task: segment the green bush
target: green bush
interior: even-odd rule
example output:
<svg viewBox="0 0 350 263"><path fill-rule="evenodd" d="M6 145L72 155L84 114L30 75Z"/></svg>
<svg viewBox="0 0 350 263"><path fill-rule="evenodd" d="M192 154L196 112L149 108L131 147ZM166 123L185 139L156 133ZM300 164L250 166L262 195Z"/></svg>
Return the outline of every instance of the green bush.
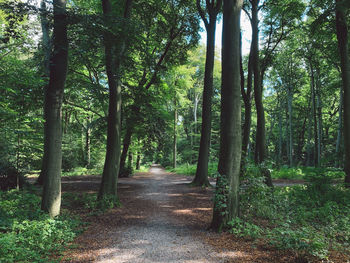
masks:
<svg viewBox="0 0 350 263"><path fill-rule="evenodd" d="M341 250L346 253L350 253L350 202L350 190L345 188L342 184L335 184L333 180L343 175L337 171L333 172L328 170L328 173L316 173L308 177L308 184L289 187L277 187L273 188L267 187L264 183L264 178L253 168L249 168L241 181L240 194L241 219L231 223L231 232L240 236L255 237L261 237L266 239L274 246L280 249L291 249L302 255L306 254L316 256L320 258L326 258L331 249ZM253 225L258 225L262 230L255 233Z"/></svg>
<svg viewBox="0 0 350 263"><path fill-rule="evenodd" d="M24 191L13 190L8 192L0 192L0 262L4 263L19 262L49 262L50 255L59 253L69 242L73 240L75 236L79 231L81 223L78 219L64 214L55 219L51 219L44 213L40 209L40 199L37 195Z"/></svg>

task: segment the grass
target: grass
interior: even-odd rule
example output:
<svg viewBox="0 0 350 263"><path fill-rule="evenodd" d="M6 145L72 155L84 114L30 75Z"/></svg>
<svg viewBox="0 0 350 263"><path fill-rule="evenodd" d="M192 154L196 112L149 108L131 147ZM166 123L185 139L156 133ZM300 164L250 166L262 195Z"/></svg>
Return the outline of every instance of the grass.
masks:
<svg viewBox="0 0 350 263"><path fill-rule="evenodd" d="M183 175L190 176L194 176L196 172L197 166L196 164L191 164L185 163L187 164L182 164L177 166L175 169L170 167L167 167L166 170L172 172ZM208 173L209 177L215 178L215 177L217 174L217 163L209 163L208 168Z"/></svg>
<svg viewBox="0 0 350 263"><path fill-rule="evenodd" d="M308 180L308 178L316 176L321 175L329 177L330 176L336 179L336 178L340 178L345 176L344 172L341 170L336 168L330 167L326 168L316 167L295 167L291 168L287 167L282 167L279 169L274 169L271 171L271 175L273 179L280 179L301 180Z"/></svg>

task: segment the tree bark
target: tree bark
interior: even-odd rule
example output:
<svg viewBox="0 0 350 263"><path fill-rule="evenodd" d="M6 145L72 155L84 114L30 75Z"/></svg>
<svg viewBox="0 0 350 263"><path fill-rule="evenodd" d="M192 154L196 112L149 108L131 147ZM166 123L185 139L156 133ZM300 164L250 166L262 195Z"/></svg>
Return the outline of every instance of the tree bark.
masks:
<svg viewBox="0 0 350 263"><path fill-rule="evenodd" d="M125 136L123 142L123 148L120 160L120 166L119 177L126 177L130 175L125 174L125 165L128 152L131 142L132 135L133 131L133 127L131 127L130 124L127 128Z"/></svg>
<svg viewBox="0 0 350 263"><path fill-rule="evenodd" d="M290 86L288 89L287 103L288 107L288 119L289 137L289 163L290 167L293 167L293 136L292 117L292 106L293 96L292 89Z"/></svg>
<svg viewBox="0 0 350 263"><path fill-rule="evenodd" d="M310 57L309 60L310 72L311 84L311 88L312 106L312 110L314 125L314 143L315 141L314 148L314 166L319 166L320 162L319 158L318 157L318 141L319 139L318 134L317 123L316 104L315 85L315 81L313 65L313 64Z"/></svg>
<svg viewBox="0 0 350 263"><path fill-rule="evenodd" d="M242 159L246 158L247 156L249 141L250 139L251 123L252 107L251 102L252 94L251 96L252 84L252 48L253 46L251 45L249 58L248 63L247 87L247 91L245 91L244 86L244 75L242 61L242 53L240 58L241 62L240 68L241 72L241 91L244 104L244 110L245 108L244 117L243 131L242 148Z"/></svg>
<svg viewBox="0 0 350 263"><path fill-rule="evenodd" d="M342 138L343 120L342 116L343 112L343 89L340 89L340 97L339 106L338 125L337 135L336 146L336 158L335 167L339 167L341 162L340 161L342 158L341 150L340 150Z"/></svg>
<svg viewBox="0 0 350 263"><path fill-rule="evenodd" d="M43 193L41 207L45 211L49 213L50 217L54 217L60 214L61 198L61 182L62 148L62 105L64 88L67 74L68 60L68 48L67 27L66 4L66 0L53 0L54 12L53 41L54 49L50 65L50 77L49 84L45 92L45 106L44 110L45 116L44 145L44 157L43 159L46 163L45 168Z"/></svg>
<svg viewBox="0 0 350 263"><path fill-rule="evenodd" d="M211 226L214 230L219 230L234 218L239 216L239 181L241 158L242 143L241 122L240 77L240 15L243 3L243 0L223 0L223 28L222 71L221 109L220 151L218 169L219 175L217 179L216 196L214 202L214 207L213 218ZM222 206L222 202L226 203L227 208ZM220 197L224 195L224 200Z"/></svg>
<svg viewBox="0 0 350 263"><path fill-rule="evenodd" d="M212 107L213 85L213 72L214 66L215 44L215 36L217 15L221 7L222 1L218 0L215 6L213 0L211 5L207 5L206 9L208 10L209 16L209 21L206 20L206 18L202 16L202 18L205 23L207 34L207 38L206 61L205 67L204 86L203 93L202 116L202 122L200 144L196 173L194 180L191 182L195 185L202 186L209 186L210 184L208 178L208 166L210 150L211 127L212 115ZM197 0L197 5L200 13L202 13L200 5L200 0Z"/></svg>
<svg viewBox="0 0 350 263"><path fill-rule="evenodd" d="M43 77L45 81L46 82L50 75L50 64L51 48L50 31L49 26L49 22L47 18L47 10L45 0L42 0L40 6L41 10L40 15L41 22L42 36L42 43L44 55L43 66ZM44 175L48 172L46 171L47 167L47 152L44 151L41 171L36 183L40 185L43 185L44 181ZM48 83L46 83L44 87L45 93L48 88Z"/></svg>
<svg viewBox="0 0 350 263"><path fill-rule="evenodd" d="M110 32L106 31L104 35L105 55L106 71L108 79L109 91L108 127L107 130L107 143L105 163L104 166L101 183L98 195L98 200L108 199L116 203L118 201L117 194L117 179L119 171L121 139L121 62L125 49L125 45L127 37L126 26L126 21L122 26L122 31L118 43L114 36ZM112 7L110 0L101 0L102 4L103 12L106 22L110 22L109 19L113 16ZM132 0L125 0L124 18L125 20L129 18L131 13Z"/></svg>
<svg viewBox="0 0 350 263"><path fill-rule="evenodd" d="M173 138L173 168L176 168L177 160L177 121L178 117L177 114L178 114L177 110L177 106L176 95L174 97L174 115Z"/></svg>
<svg viewBox="0 0 350 263"><path fill-rule="evenodd" d="M340 56L342 77L343 84L343 88L344 118L344 136L345 162L344 166L345 170L345 183L347 187L350 187L350 62L349 58L348 35L348 30L346 22L346 18L344 8L341 4L345 1L336 0L336 28L338 43L338 48Z"/></svg>
<svg viewBox="0 0 350 263"><path fill-rule="evenodd" d="M255 162L260 165L265 159L266 152L265 148L266 146L265 123L265 116L263 104L262 100L263 94L263 86L260 79L259 53L259 29L258 8L259 0L251 0L252 8L252 49L251 49L253 73L254 73L254 95L256 107L257 115L257 124L256 139L255 158Z"/></svg>
<svg viewBox="0 0 350 263"><path fill-rule="evenodd" d="M137 153L136 166L136 170L140 170L141 162L141 154L139 150Z"/></svg>

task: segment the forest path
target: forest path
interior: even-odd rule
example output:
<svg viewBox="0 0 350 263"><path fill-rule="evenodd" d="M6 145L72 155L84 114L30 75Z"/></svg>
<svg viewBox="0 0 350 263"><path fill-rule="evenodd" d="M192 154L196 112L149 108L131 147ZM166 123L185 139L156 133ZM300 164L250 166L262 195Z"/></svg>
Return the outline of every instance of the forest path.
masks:
<svg viewBox="0 0 350 263"><path fill-rule="evenodd" d="M184 179L174 176L168 176L162 168L153 165L150 170L150 174L141 178L135 178L126 184L135 184L141 187L134 194L134 200L129 200L129 202L143 202L143 206L135 212L134 216L135 220L132 225L127 225L113 230L116 237L118 237L113 247L102 249L96 262L102 263L113 262L131 262L135 263L140 262L198 262L223 262L209 245L204 244L195 234L196 230L192 227L188 225L180 218L182 213L190 213L194 209L200 209L200 207L190 209L186 209L182 203L191 200L186 200L184 188L189 188L184 184L190 182ZM121 180L121 186L123 186L123 180ZM178 199L184 194L184 198Z"/></svg>
<svg viewBox="0 0 350 263"><path fill-rule="evenodd" d="M191 178L168 173L158 166L153 165L148 173L144 173L130 178L120 178L119 183L119 194L122 204L121 208L114 209L106 214L97 217L89 228L77 241L80 247L68 262L90 262L105 263L109 262L132 263L143 262L147 263L156 262L172 263L176 262L191 263L227 262L231 259L240 255L223 250L219 252L205 241L208 235L217 235L206 230L210 221L213 189L205 189L189 186ZM63 183L63 189L70 191L69 184ZM94 188L93 184L89 186Z"/></svg>

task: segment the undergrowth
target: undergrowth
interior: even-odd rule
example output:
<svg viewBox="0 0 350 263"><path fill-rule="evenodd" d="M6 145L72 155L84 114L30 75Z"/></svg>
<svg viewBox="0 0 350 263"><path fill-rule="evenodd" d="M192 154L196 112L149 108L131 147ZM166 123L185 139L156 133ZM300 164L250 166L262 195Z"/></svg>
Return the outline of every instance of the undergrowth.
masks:
<svg viewBox="0 0 350 263"><path fill-rule="evenodd" d="M54 219L50 219L47 214L43 213L40 208L41 198L35 194L25 190L21 191L16 190L12 190L8 192L0 192L0 263L25 262L59 262L59 259L53 260L51 255L59 255L63 250L74 238L82 229L82 222L75 216L63 211L62 215Z"/></svg>
<svg viewBox="0 0 350 263"><path fill-rule="evenodd" d="M237 235L255 239L260 238L266 241L271 245L277 248L282 249L293 250L300 256L314 256L321 259L327 259L330 251L335 250L340 251L345 254L349 255L350 251L350 190L345 188L342 184L334 184L334 180L338 178L338 174L331 173L315 174L305 177L308 183L305 185L299 185L291 187L282 187L270 188L264 184L264 178L257 174L254 169L248 169L242 180L240 193L241 203L241 218L233 221L229 224L230 232Z"/></svg>
<svg viewBox="0 0 350 263"><path fill-rule="evenodd" d="M179 165L175 168L167 167L166 171L167 170L171 172L188 176L194 176L196 173L197 164L191 164L185 163L187 164L183 164ZM217 163L212 162L214 163L208 163L208 176L214 178L217 174Z"/></svg>

